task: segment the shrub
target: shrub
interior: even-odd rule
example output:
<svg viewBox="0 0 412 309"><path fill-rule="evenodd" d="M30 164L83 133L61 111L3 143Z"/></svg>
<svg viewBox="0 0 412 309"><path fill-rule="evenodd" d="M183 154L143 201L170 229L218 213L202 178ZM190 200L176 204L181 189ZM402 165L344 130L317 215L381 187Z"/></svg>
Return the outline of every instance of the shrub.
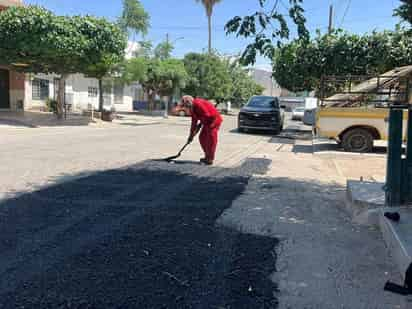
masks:
<svg viewBox="0 0 412 309"><path fill-rule="evenodd" d="M58 102L56 100L52 99L47 99L46 102L47 111L52 112L56 114L57 114L57 106Z"/></svg>

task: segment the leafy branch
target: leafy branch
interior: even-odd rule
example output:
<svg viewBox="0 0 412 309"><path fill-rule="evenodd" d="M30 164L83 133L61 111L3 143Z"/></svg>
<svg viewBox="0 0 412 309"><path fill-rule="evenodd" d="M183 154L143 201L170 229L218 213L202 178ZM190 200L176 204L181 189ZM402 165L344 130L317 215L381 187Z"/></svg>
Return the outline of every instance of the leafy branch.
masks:
<svg viewBox="0 0 412 309"><path fill-rule="evenodd" d="M275 56L276 47L280 47L283 40L289 39L290 33L288 25L288 17L297 27L298 38L304 41L309 40L309 33L305 26L306 20L304 16L304 10L301 5L304 0L289 0L289 6L286 6L288 13L287 15L281 14L279 10L279 5L283 0L273 0L273 5L268 9L266 8L268 0L259 0L259 9L253 14L242 17L236 16L226 23L225 30L227 35L236 35L236 37L251 38L252 42L247 45L241 56L241 60L242 64L247 65L254 64L258 55L271 59Z"/></svg>

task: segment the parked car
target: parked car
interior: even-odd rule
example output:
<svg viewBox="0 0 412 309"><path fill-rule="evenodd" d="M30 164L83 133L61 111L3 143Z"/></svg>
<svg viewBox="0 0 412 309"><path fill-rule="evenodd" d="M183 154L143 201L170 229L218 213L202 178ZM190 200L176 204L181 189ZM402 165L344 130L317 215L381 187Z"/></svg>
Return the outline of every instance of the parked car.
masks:
<svg viewBox="0 0 412 309"><path fill-rule="evenodd" d="M187 117L191 116L190 110L189 110L185 108L180 105L175 105L172 109L170 113L171 113L171 115L183 117Z"/></svg>
<svg viewBox="0 0 412 309"><path fill-rule="evenodd" d="M253 96L249 101L244 107L240 110L238 118L238 131L241 132L250 129L262 130L266 130L273 131L277 133L281 132L283 130L284 122L284 110L281 108L278 97L264 96Z"/></svg>
<svg viewBox="0 0 412 309"><path fill-rule="evenodd" d="M304 107L297 107L292 110L292 120L303 120L305 109Z"/></svg>

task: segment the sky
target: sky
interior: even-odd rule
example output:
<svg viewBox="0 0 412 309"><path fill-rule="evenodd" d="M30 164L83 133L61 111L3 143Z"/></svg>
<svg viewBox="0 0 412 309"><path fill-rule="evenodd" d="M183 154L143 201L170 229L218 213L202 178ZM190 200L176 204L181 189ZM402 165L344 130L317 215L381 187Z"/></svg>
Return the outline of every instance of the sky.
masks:
<svg viewBox="0 0 412 309"><path fill-rule="evenodd" d="M205 50L208 44L207 21L204 9L201 4L194 0L140 0L151 17L151 27L146 39L152 40L156 44L166 39L167 33L175 46L174 56L181 58L187 53L192 51L199 52ZM327 31L328 23L329 7L332 3L334 10L334 27L340 27L348 31L360 34L375 30L394 29L395 25L400 21L397 17L393 17L393 10L400 5L399 0L303 0L308 29L313 33L318 29L323 32ZM213 47L223 54L235 55L242 51L247 44L247 40L237 38L233 36L226 36L224 29L225 23L236 15L243 16L255 12L258 8L258 0L224 0L215 7L213 19ZM60 15L87 14L108 18L113 21L121 14L122 0L24 0L25 3L41 5ZM257 67L268 67L269 61L263 58L257 60ZM291 37L297 34L291 24ZM287 0L280 0L285 4ZM270 3L275 0L266 0ZM281 11L286 9L281 6Z"/></svg>

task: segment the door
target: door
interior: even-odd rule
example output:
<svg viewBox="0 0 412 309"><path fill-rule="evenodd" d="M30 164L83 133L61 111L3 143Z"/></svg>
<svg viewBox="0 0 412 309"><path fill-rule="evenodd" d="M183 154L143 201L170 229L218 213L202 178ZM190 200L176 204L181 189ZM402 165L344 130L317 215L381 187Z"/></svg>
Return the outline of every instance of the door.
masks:
<svg viewBox="0 0 412 309"><path fill-rule="evenodd" d="M4 69L0 69L0 109L9 109L10 107L10 91L9 86L10 82L9 77L9 71Z"/></svg>

